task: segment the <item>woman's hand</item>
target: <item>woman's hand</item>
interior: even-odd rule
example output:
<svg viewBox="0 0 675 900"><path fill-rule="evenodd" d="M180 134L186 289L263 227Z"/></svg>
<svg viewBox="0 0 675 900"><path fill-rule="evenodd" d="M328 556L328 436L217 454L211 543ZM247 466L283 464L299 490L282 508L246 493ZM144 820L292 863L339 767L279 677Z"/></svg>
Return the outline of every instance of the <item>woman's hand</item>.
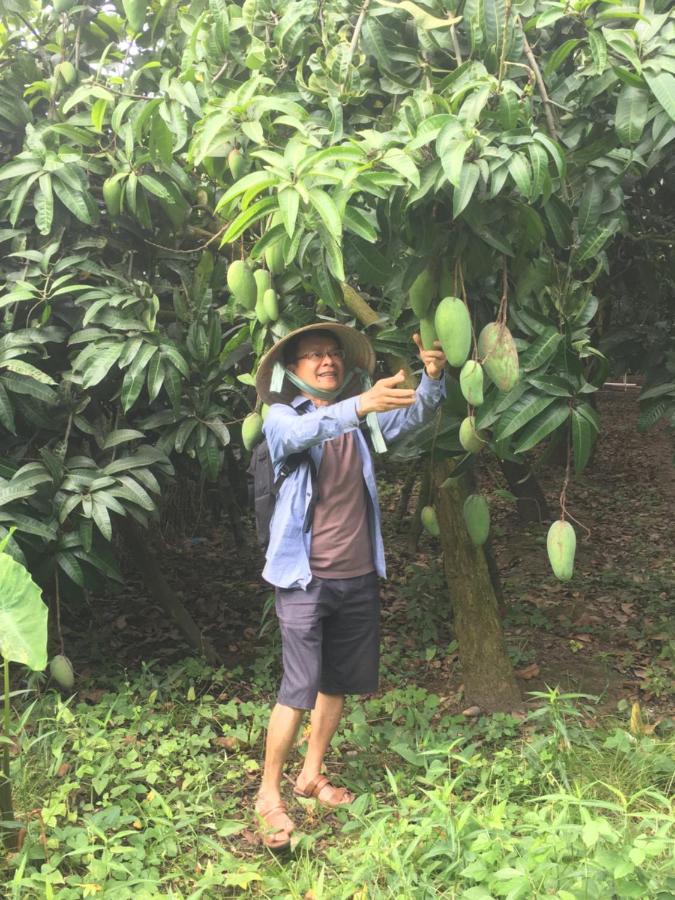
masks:
<svg viewBox="0 0 675 900"><path fill-rule="evenodd" d="M425 350L423 347L421 337L419 333L415 333L412 338L419 350L419 355L427 373L428 377L434 380L438 380L443 373L447 361L442 349L437 349ZM441 347L440 341L434 341L434 348Z"/></svg>

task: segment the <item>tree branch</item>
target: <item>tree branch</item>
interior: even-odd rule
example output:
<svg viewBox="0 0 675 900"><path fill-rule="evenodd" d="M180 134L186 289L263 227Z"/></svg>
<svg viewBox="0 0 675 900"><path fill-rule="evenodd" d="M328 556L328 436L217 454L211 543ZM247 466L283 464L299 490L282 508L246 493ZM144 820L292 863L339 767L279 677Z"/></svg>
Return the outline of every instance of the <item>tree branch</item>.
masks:
<svg viewBox="0 0 675 900"><path fill-rule="evenodd" d="M552 109L552 104L548 96L546 88L541 71L525 34L525 31L520 16L518 16L518 21L523 35L524 49L527 58L534 73L539 93L542 100L550 134L554 139L559 140L559 136Z"/></svg>

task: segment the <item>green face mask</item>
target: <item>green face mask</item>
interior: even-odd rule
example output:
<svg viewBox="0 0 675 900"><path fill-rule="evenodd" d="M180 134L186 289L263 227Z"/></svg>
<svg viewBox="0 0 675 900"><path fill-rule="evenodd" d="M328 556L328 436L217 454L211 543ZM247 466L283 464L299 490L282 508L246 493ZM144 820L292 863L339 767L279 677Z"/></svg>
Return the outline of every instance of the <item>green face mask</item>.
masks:
<svg viewBox="0 0 675 900"><path fill-rule="evenodd" d="M360 368L354 368L347 375L342 385L334 391L327 391L309 385L294 373L284 367L280 362L276 362L273 369L270 385L270 392L280 393L286 378L303 392L322 400L335 401L356 376L360 378L362 391L369 390L372 386L372 382L368 373ZM366 422L370 432L373 448L378 453L385 453L387 448L379 424L376 413L367 413Z"/></svg>

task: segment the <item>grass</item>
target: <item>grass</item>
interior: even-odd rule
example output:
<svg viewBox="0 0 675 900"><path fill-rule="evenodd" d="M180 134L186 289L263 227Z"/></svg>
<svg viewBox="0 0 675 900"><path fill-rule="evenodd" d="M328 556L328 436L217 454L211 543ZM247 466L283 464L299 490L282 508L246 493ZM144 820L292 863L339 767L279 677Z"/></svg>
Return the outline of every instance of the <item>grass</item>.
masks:
<svg viewBox="0 0 675 900"><path fill-rule="evenodd" d="M274 673L269 660L251 672L214 670L191 658L165 669L150 663L137 673L108 678L108 692L87 703L46 691L37 700L20 740L21 752L14 760L15 801L27 830L21 852L0 863L0 880L9 899L103 897L113 900L247 896L266 898L468 898L577 898L672 897L675 892L671 796L675 737L665 722L657 734L630 734L627 712L592 729L585 724L594 701L584 696L542 691L526 721L501 713L472 722L446 712L440 696L388 673L391 690L350 707L331 756L331 768L360 796L351 810L328 813L309 802L290 806L298 827L295 853L279 861L255 844L249 810L259 774L261 745Z"/></svg>

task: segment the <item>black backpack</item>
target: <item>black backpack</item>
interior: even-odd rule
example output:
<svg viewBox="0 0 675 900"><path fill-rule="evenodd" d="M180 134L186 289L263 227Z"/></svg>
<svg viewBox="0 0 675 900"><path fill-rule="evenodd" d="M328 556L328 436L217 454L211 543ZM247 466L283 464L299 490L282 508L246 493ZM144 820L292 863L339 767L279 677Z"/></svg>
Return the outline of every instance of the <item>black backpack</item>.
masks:
<svg viewBox="0 0 675 900"><path fill-rule="evenodd" d="M291 455L286 458L276 479L267 441L264 439L253 448L248 469L249 481L249 500L254 512L258 543L263 550L268 546L270 535L270 525L276 502L281 486L288 476L304 463L309 463L312 483L312 494L303 530L308 531L311 526L314 508L318 499L316 469L309 450L305 450Z"/></svg>

